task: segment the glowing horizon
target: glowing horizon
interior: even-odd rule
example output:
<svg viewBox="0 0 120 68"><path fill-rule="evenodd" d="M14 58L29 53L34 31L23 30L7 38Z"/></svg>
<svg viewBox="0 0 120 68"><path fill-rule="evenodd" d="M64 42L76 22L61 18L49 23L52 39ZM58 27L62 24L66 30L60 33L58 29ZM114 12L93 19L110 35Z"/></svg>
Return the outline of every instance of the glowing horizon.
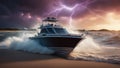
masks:
<svg viewBox="0 0 120 68"><path fill-rule="evenodd" d="M82 18L74 19L73 22L75 23L72 23L76 29L80 29L93 30L107 29L108 30L116 30L116 31L120 30L120 19L119 21L120 16L117 12L113 12L109 11L108 12L104 13L106 14L100 15L104 18L102 19L99 17L93 15L89 15Z"/></svg>

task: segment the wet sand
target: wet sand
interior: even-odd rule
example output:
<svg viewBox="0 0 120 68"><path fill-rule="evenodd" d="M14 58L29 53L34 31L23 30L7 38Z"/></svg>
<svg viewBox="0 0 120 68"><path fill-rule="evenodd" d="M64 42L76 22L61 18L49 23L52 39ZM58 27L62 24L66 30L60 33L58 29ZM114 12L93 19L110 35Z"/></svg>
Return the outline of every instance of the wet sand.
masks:
<svg viewBox="0 0 120 68"><path fill-rule="evenodd" d="M114 64L105 63L99 62L87 61L77 60L79 61L75 60L68 60L64 58L59 57L54 55L47 55L35 54L21 51L17 51L4 49L0 49L0 68L120 68L120 65Z"/></svg>

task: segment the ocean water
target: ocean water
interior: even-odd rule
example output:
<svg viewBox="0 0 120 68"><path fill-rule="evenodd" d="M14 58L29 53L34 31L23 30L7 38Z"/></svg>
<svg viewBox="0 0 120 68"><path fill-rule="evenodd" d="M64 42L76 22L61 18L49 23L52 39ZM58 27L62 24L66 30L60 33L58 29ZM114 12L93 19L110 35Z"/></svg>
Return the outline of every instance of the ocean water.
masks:
<svg viewBox="0 0 120 68"><path fill-rule="evenodd" d="M120 32L110 31L92 31L88 32L88 34L85 39L80 42L79 43L70 54L68 58L68 59L75 60L82 60L91 61L104 62L116 64L120 64L120 41L119 43L120 39ZM54 52L54 50L52 50L46 47L39 44L38 43L38 42L31 40L28 38L36 35L37 35L37 32L31 31L20 31L14 32L15 31L11 32L0 32L0 49L11 49L16 50L25 51L33 53L48 54L53 54Z"/></svg>
<svg viewBox="0 0 120 68"><path fill-rule="evenodd" d="M54 52L54 51L46 47L41 45L37 42L33 40L30 40L29 37L33 37L33 36L37 35L37 32L32 31L34 32L30 31L32 32L26 31L22 31L24 32L18 31L16 32L2 32L0 33L2 38L1 39L0 45L0 49L9 49L23 51L34 53L45 54L53 54Z"/></svg>
<svg viewBox="0 0 120 68"><path fill-rule="evenodd" d="M77 45L77 46L70 54L70 59L79 60L94 61L100 62L104 62L116 64L120 64L120 41L119 43L120 39L120 35L119 37L120 33L118 32L104 32L100 31L98 32L90 32L90 33L87 37L86 35L86 39L85 39Z"/></svg>

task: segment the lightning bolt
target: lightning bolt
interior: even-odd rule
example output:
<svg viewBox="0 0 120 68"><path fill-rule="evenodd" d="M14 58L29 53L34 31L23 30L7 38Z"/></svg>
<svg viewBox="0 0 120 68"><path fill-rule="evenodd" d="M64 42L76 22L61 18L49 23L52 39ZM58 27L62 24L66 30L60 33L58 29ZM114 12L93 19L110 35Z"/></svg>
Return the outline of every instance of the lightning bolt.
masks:
<svg viewBox="0 0 120 68"><path fill-rule="evenodd" d="M75 4L75 5L71 7L66 5L61 2L59 3L59 7L55 8L54 10L49 13L48 12L48 16L53 15L54 13L55 17L58 17L59 13L63 11L64 10L68 10L66 11L70 12L69 21L69 25L72 29L73 25L72 27L73 18L73 14L74 16L76 12L78 9L80 13L81 12L87 9L88 9L87 6L92 3L96 1L94 0L90 1L92 0L87 0L84 2L82 2L78 4Z"/></svg>
<svg viewBox="0 0 120 68"><path fill-rule="evenodd" d="M56 10L54 10L47 15L49 15L56 14L56 18L57 17L59 13L63 10L66 10L70 12L74 11L76 8L77 6L78 8L79 4L77 4L72 7L67 6L60 2L60 7L56 8L54 9Z"/></svg>

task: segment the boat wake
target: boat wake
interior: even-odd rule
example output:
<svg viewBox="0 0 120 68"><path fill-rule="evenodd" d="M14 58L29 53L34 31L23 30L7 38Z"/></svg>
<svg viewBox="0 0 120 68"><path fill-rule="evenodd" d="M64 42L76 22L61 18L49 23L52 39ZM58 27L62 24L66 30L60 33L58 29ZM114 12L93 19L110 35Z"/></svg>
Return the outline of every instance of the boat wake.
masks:
<svg viewBox="0 0 120 68"><path fill-rule="evenodd" d="M94 41L92 37L88 36L87 35L86 39L79 43L75 49L70 53L70 57L68 57L68 59L79 60L95 61L100 62L105 62L117 64L120 64L120 53L119 55L120 51L120 48L114 47L110 47L103 45L98 44Z"/></svg>

